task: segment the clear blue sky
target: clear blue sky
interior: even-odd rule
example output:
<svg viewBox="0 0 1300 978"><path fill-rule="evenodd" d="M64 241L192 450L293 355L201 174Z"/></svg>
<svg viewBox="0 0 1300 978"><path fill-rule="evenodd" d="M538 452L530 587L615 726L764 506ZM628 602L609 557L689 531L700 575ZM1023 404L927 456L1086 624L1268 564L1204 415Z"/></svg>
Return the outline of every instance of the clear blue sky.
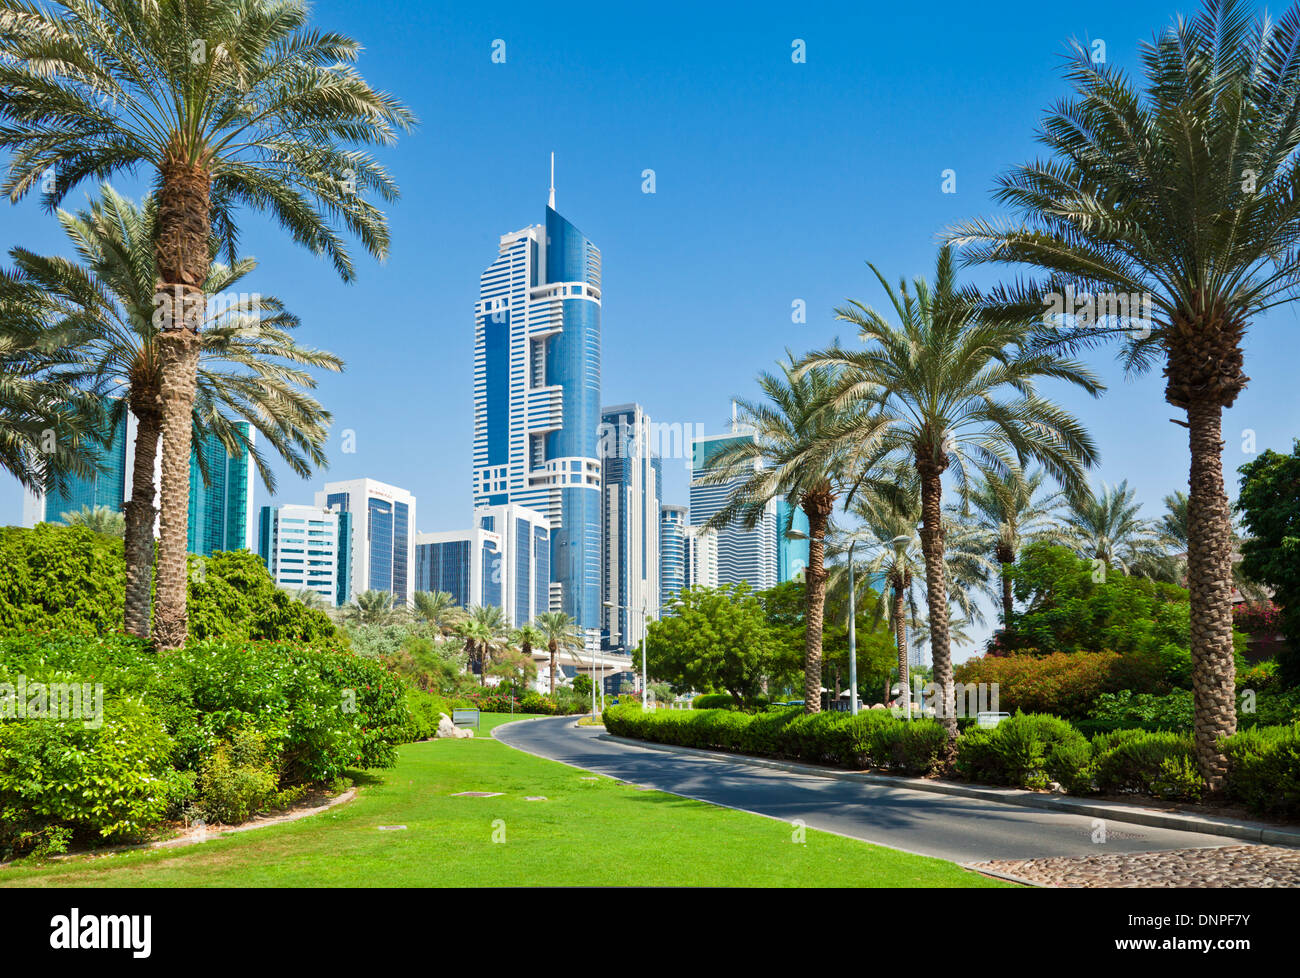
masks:
<svg viewBox="0 0 1300 978"><path fill-rule="evenodd" d="M418 530L467 526L470 507L472 316L479 274L494 257L499 234L544 220L550 150L556 153L557 208L598 244L604 257L603 401L640 401L655 420L718 430L729 418L729 398L753 394L753 377L790 347L797 353L850 333L833 322L831 309L846 297L883 301L864 263L872 260L893 276L932 272L937 232L956 220L993 212L988 193L999 170L1036 154L1033 132L1046 106L1067 92L1058 69L1066 38L1102 39L1110 61L1133 66L1138 42L1194 4L1187 0L972 4L749 4L717 10L706 4L433 4L395 0L384 5L317 2L314 24L351 35L366 45L359 67L372 83L403 98L422 119L417 132L383 154L404 194L390 209L393 254L384 266L362 257L356 283L342 285L326 263L296 248L262 217L247 216L243 248L262 262L248 289L277 294L304 319L299 338L345 357L347 373L323 378L318 393L335 418L330 470L306 481L283 473L275 502L309 502L324 480L369 476L407 488L418 496ZM1112 389L1099 403L1065 392L1060 398L1086 418L1104 454L1097 479L1131 481L1154 516L1164 494L1186 485L1187 447L1157 374L1126 383L1106 351L1092 357ZM1248 339L1249 386L1225 421L1229 473L1245 460L1239 432L1254 429L1259 447L1287 448L1300 427L1295 371L1300 344L1292 308L1256 323ZM54 221L33 200L0 207L0 252L18 244L46 251L66 251ZM0 487L0 522L18 523L22 493L7 476ZM686 502L685 461L665 463L668 502ZM357 453L341 455L338 438L344 429L356 431ZM956 170L957 194L941 193L941 172ZM807 324L790 322L794 299L806 301ZM642 170L655 170L656 194L642 194ZM791 44L806 41L807 63L792 64ZM506 63L491 61L494 39L505 40ZM120 187L138 194L140 182L122 178Z"/></svg>

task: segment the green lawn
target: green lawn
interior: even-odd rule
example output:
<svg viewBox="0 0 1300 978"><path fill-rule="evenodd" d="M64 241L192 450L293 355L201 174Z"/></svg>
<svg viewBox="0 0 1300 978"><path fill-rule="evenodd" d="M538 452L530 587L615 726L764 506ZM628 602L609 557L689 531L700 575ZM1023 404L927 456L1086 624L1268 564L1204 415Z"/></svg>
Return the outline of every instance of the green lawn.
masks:
<svg viewBox="0 0 1300 978"><path fill-rule="evenodd" d="M90 857L32 867L17 865L0 870L0 886L505 886L530 885L1003 886L944 861L907 854L809 830L804 845L792 842L792 828L784 823L662 793L641 791L607 778L584 780L585 772L513 750L490 737L490 729L513 718L507 715L484 715L482 729L473 740L437 741L405 745L396 768L363 776L360 797L336 809L292 823L255 830L180 849ZM496 798L450 797L465 790L501 791ZM378 826L401 824L407 831L379 831ZM525 801L527 795L545 795L546 801Z"/></svg>

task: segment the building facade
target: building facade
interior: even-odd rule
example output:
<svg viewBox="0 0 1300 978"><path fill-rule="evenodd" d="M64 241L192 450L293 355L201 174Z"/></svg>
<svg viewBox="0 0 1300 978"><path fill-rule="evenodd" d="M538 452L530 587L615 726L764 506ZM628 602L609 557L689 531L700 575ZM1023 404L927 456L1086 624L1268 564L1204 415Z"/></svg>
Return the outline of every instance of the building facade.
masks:
<svg viewBox="0 0 1300 978"><path fill-rule="evenodd" d="M528 623L550 608L550 527L541 513L513 504L476 508L472 527L468 530L415 534L415 590L449 592L459 606L494 605L501 608L509 624L515 628Z"/></svg>
<svg viewBox="0 0 1300 978"><path fill-rule="evenodd" d="M416 515L416 498L405 490L372 479L364 478L350 481L327 483L324 490L315 494L315 506L350 515L351 531L349 593L345 604L361 592L372 590L392 593L395 606L408 606L412 603L415 575L414 530Z"/></svg>
<svg viewBox="0 0 1300 978"><path fill-rule="evenodd" d="M810 542L808 538L809 526L807 515L801 508L791 506L783 499L777 501L776 523L777 545L776 578L778 584L793 580L801 580L808 563Z"/></svg>
<svg viewBox="0 0 1300 978"><path fill-rule="evenodd" d="M552 606L571 615L594 642L601 626L601 571L602 469L596 446L600 418L601 252L554 208L553 193L544 223L501 236L498 256L482 275L475 314L473 492L475 508L515 503L542 514L550 526L550 574L555 584Z"/></svg>
<svg viewBox="0 0 1300 978"><path fill-rule="evenodd" d="M647 621L660 618L660 533L661 465L652 450L650 420L639 404L627 404L603 409L598 441L603 473L602 530L603 534L601 647L615 652L637 648L644 637Z"/></svg>
<svg viewBox="0 0 1300 978"><path fill-rule="evenodd" d="M259 519L258 551L277 586L290 590L309 590L319 594L326 603L336 607L350 600L351 513L305 505L283 505L278 507L262 506Z"/></svg>
<svg viewBox="0 0 1300 978"><path fill-rule="evenodd" d="M689 513L686 506L663 504L660 508L660 603L663 614L671 614L671 603L687 584L687 536L689 529Z"/></svg>
<svg viewBox="0 0 1300 978"><path fill-rule="evenodd" d="M753 528L734 522L716 531L717 579L720 584L747 583L756 590L768 589L777 583L777 501L771 501L765 507L762 516ZM730 433L693 439L692 448L692 466L689 513L691 526L702 527L726 505L734 489L745 481L743 475L719 484L708 484L701 480L723 448L741 439L753 439L753 434L736 428Z"/></svg>
<svg viewBox="0 0 1300 978"><path fill-rule="evenodd" d="M686 532L685 549L686 586L717 588L720 582L718 568L718 532L704 527L688 527Z"/></svg>
<svg viewBox="0 0 1300 978"><path fill-rule="evenodd" d="M191 449L187 544L188 552L208 556L216 551L254 549L254 469L248 447L254 445L256 432L245 421L234 424L243 437L243 444L232 454L216 436L209 433ZM105 445L94 448L100 470L87 476L69 476L62 491L24 491L23 525L30 527L40 522L62 522L62 514L79 511L84 507L105 506L118 512L131 497L137 426L133 415L126 411ZM160 505L161 455L159 451L154 462L155 508Z"/></svg>

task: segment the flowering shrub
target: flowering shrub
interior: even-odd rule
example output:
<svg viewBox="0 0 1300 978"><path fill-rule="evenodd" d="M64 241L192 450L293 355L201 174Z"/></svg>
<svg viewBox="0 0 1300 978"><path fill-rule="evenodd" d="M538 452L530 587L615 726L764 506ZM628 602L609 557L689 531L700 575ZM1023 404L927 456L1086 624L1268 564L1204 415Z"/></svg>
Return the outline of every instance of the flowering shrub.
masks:
<svg viewBox="0 0 1300 978"><path fill-rule="evenodd" d="M1282 615L1280 609L1271 603L1265 604L1245 604L1235 606L1233 610L1234 627L1242 631L1252 634L1275 635L1282 631Z"/></svg>

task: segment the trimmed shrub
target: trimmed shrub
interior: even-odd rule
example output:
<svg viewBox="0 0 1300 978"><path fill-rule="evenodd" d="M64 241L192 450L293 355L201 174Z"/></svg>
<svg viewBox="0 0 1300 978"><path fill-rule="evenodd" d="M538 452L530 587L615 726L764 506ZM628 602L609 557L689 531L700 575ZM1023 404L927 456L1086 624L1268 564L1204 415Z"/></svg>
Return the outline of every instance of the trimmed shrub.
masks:
<svg viewBox="0 0 1300 978"><path fill-rule="evenodd" d="M1257 814L1300 815L1300 722L1288 726L1260 727L1243 731L1225 739L1223 743L1229 764L1227 792Z"/></svg>
<svg viewBox="0 0 1300 978"><path fill-rule="evenodd" d="M1198 772L1192 734L1165 731L1121 730L1113 733L1098 735L1093 742L1095 784L1100 791L1143 793L1169 800L1198 800L1204 790L1204 783Z"/></svg>
<svg viewBox="0 0 1300 978"><path fill-rule="evenodd" d="M1055 778L1049 769L1049 758L1056 757L1052 765L1078 783L1083 774L1073 768L1083 757L1088 741L1066 721L1050 715L1019 713L1003 720L993 729L970 728L960 738L957 745L956 770L966 779L1031 789L1046 789Z"/></svg>
<svg viewBox="0 0 1300 978"><path fill-rule="evenodd" d="M125 569L122 540L96 534L84 527L67 527L43 523L32 529L0 528L0 634L36 629L92 635L122 629L125 585Z"/></svg>
<svg viewBox="0 0 1300 978"><path fill-rule="evenodd" d="M891 718L888 724L881 723L870 731L870 755L876 766L885 767L911 775L928 775L938 768L947 742L946 731L937 720L925 718L910 721ZM870 711L874 713L883 713L887 711Z"/></svg>

